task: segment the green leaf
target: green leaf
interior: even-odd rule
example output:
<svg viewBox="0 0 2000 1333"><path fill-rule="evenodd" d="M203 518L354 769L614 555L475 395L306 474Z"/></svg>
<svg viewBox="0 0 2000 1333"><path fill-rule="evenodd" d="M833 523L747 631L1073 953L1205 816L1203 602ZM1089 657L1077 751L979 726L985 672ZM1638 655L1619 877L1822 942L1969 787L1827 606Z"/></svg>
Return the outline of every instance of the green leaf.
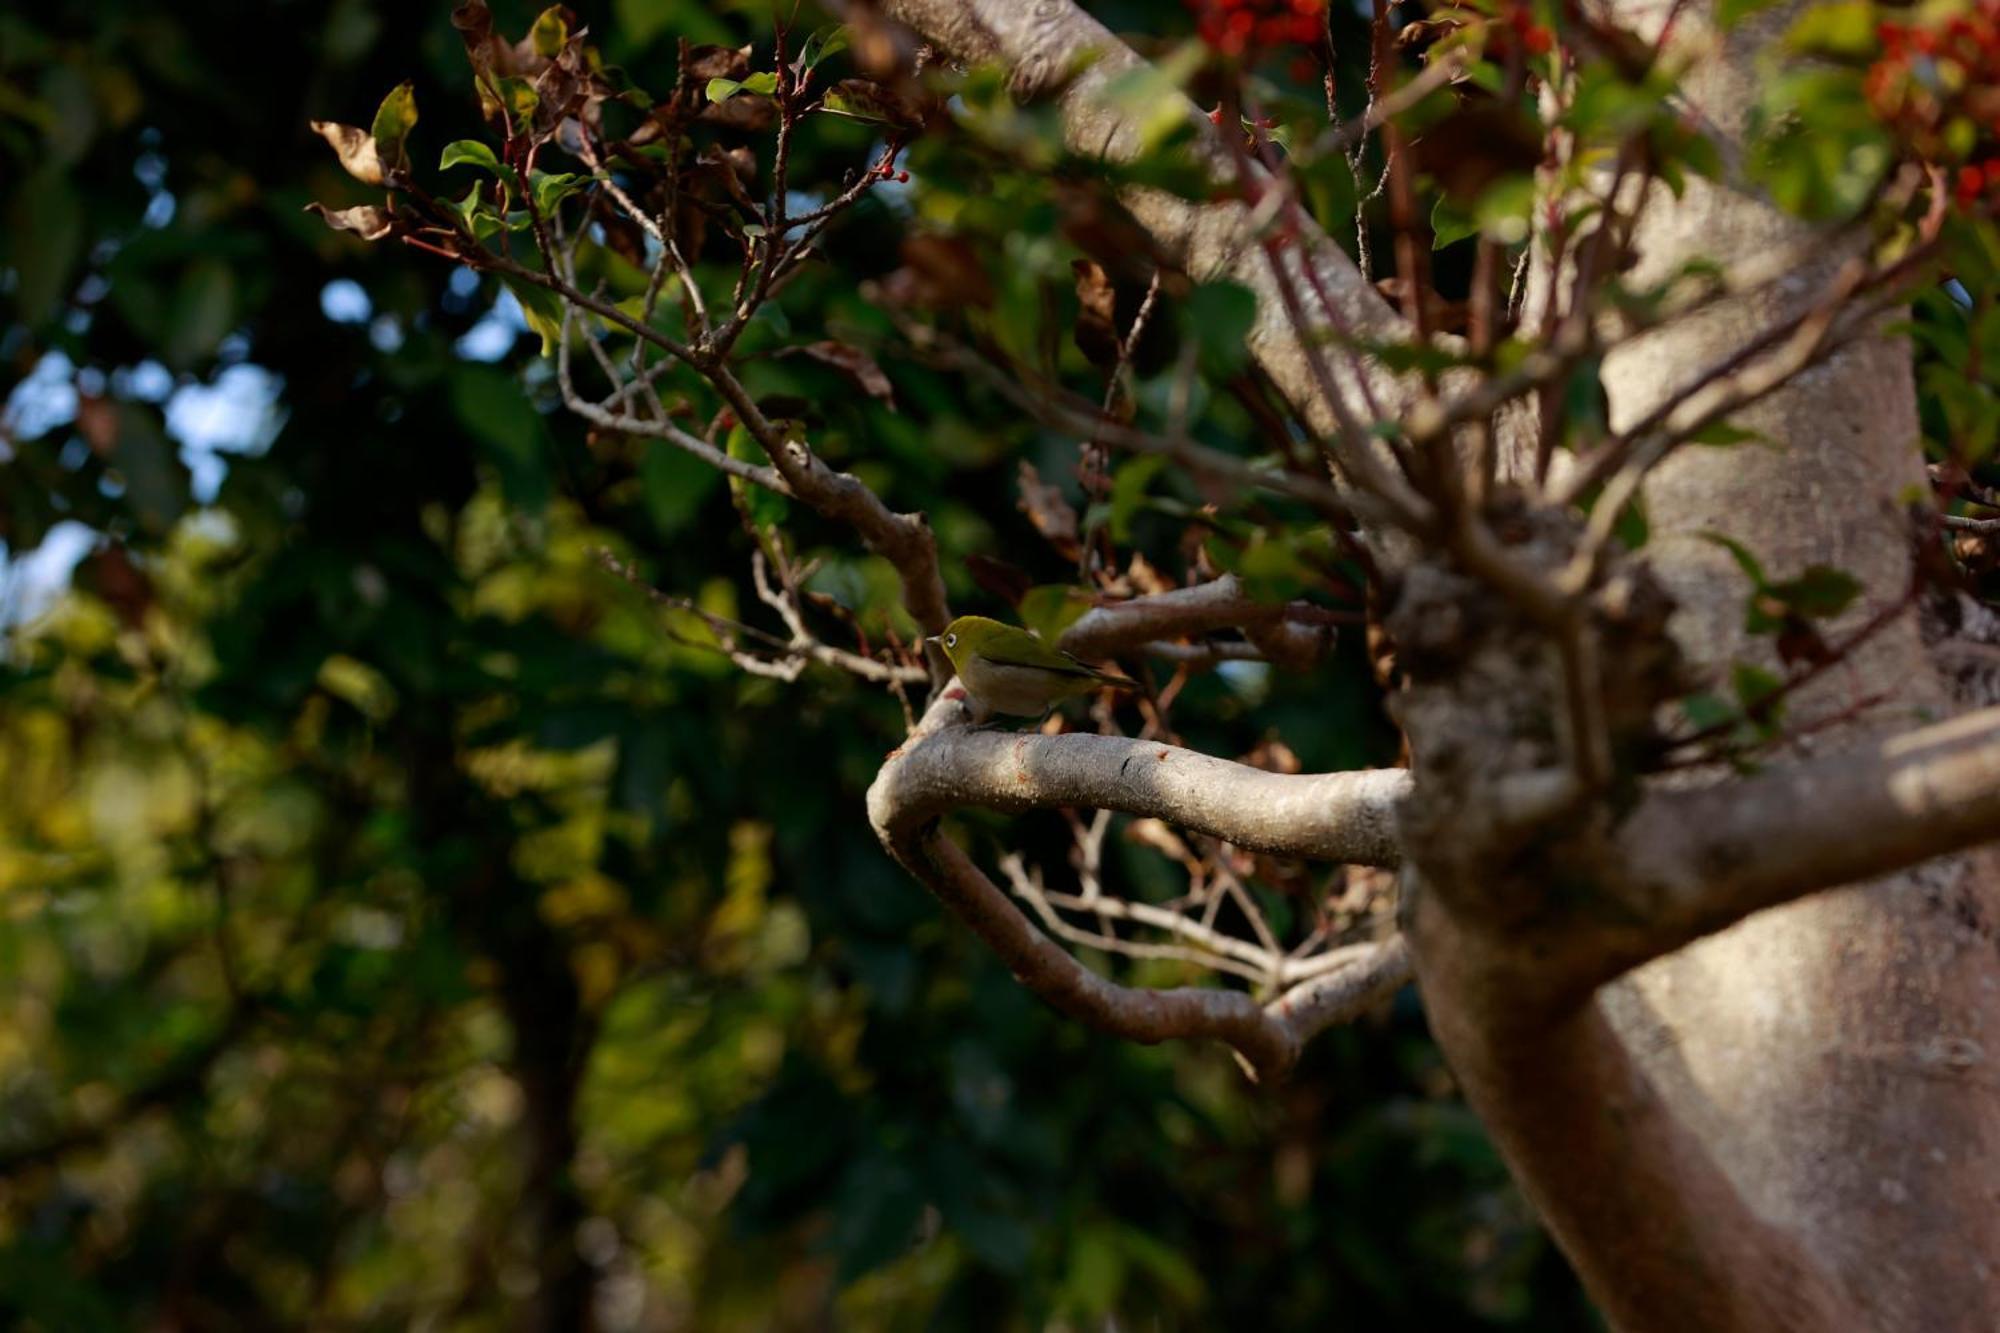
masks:
<svg viewBox="0 0 2000 1333"><path fill-rule="evenodd" d="M1210 541L1209 550L1219 567L1233 569L1242 579L1247 593L1258 602L1279 603L1295 598L1320 581L1320 577L1304 558L1306 547L1328 541L1323 532L1298 531L1260 527L1251 532L1249 540L1240 550L1232 550L1218 538Z"/></svg>
<svg viewBox="0 0 2000 1333"><path fill-rule="evenodd" d="M529 326L542 340L541 356L552 355L562 336L563 310L561 299L554 293L540 286L513 278L505 278L506 284L521 306L525 320Z"/></svg>
<svg viewBox="0 0 2000 1333"><path fill-rule="evenodd" d="M1117 1243L1117 1233L1108 1226L1091 1226L1081 1231L1069 1245L1069 1270L1064 1285L1067 1295L1087 1317L1101 1317L1112 1309L1125 1279L1124 1260Z"/></svg>
<svg viewBox="0 0 2000 1333"><path fill-rule="evenodd" d="M467 229L477 232L477 224L485 210L482 187L475 185L468 189L463 198L454 201L447 198L446 202Z"/></svg>
<svg viewBox="0 0 2000 1333"><path fill-rule="evenodd" d="M777 84L777 76L775 72L765 72L751 75L742 80L723 78L711 78L706 86L706 93L712 103L723 103L740 92L767 95L774 94Z"/></svg>
<svg viewBox="0 0 2000 1333"><path fill-rule="evenodd" d="M612 8L619 36L637 48L643 48L661 34L670 31L692 43L726 45L738 40L726 23L710 12L708 5L690 0L615 0Z"/></svg>
<svg viewBox="0 0 2000 1333"><path fill-rule="evenodd" d="M553 58L561 53L569 40L569 31L562 6L553 6L544 10L536 19L529 32L529 39L536 54L546 58Z"/></svg>
<svg viewBox="0 0 2000 1333"><path fill-rule="evenodd" d="M1741 718L1740 710L1713 693L1701 692L1688 696L1680 701L1682 712L1693 726L1699 730L1706 731L1727 725Z"/></svg>
<svg viewBox="0 0 2000 1333"><path fill-rule="evenodd" d="M784 522L791 509L786 498L748 480L731 476L729 480L732 493L749 521L760 530L767 530ZM770 460L745 426L739 422L730 430L724 451L737 460L768 466Z"/></svg>
<svg viewBox="0 0 2000 1333"><path fill-rule="evenodd" d="M1479 229L1476 221L1451 203L1441 192L1434 206L1431 221L1434 250L1440 250L1477 234Z"/></svg>
<svg viewBox="0 0 2000 1333"><path fill-rule="evenodd" d="M1130 149L1131 156L1144 155L1161 145L1175 130L1189 122L1187 102L1181 95L1182 88L1207 60L1206 48L1199 42L1189 40L1163 59L1142 63L1105 81L1099 95L1107 104L1123 112L1137 130L1137 141Z"/></svg>
<svg viewBox="0 0 2000 1333"><path fill-rule="evenodd" d="M1643 494L1637 496L1615 517L1614 534L1627 551L1637 551L1645 546L1650 536L1650 522L1646 512Z"/></svg>
<svg viewBox="0 0 2000 1333"><path fill-rule="evenodd" d="M1526 239L1536 195L1536 186L1532 174L1508 175L1483 191L1473 209L1479 231L1488 239L1507 245L1516 244Z"/></svg>
<svg viewBox="0 0 2000 1333"><path fill-rule="evenodd" d="M1860 582L1847 572L1822 564L1813 564L1793 578L1768 586L1765 591L1799 615L1814 619L1827 619L1837 616L1849 607L1862 590Z"/></svg>
<svg viewBox="0 0 2000 1333"><path fill-rule="evenodd" d="M802 73L813 69L827 58L847 48L849 41L847 29L843 26L829 26L815 31L807 40L797 60L797 68Z"/></svg>
<svg viewBox="0 0 2000 1333"><path fill-rule="evenodd" d="M1759 733L1767 738L1778 731L1783 712L1783 700L1777 697L1783 686L1782 679L1770 671L1752 664L1739 662L1732 666L1731 686L1744 714Z"/></svg>
<svg viewBox="0 0 2000 1333"><path fill-rule="evenodd" d="M447 145L441 156L439 170L445 170L463 164L476 166L499 176L513 177L512 169L501 162L490 146L479 140L462 139Z"/></svg>
<svg viewBox="0 0 2000 1333"><path fill-rule="evenodd" d="M395 88L383 99L372 122L370 134L374 142L376 153L386 171L407 167L406 140L417 122L418 116L412 83L406 81Z"/></svg>
<svg viewBox="0 0 2000 1333"><path fill-rule="evenodd" d="M1197 343L1199 365L1204 373L1215 379L1226 379L1241 369L1248 359L1247 337L1255 321L1257 310L1255 294L1238 284L1226 281L1198 284L1183 302L1183 333Z"/></svg>
<svg viewBox="0 0 2000 1333"><path fill-rule="evenodd" d="M490 366L461 364L453 369L450 386L452 409L498 474L508 502L525 511L538 512L547 505L551 492L542 418L513 379Z"/></svg>
<svg viewBox="0 0 2000 1333"><path fill-rule="evenodd" d="M642 498L649 516L662 536L671 538L693 521L705 500L717 487L724 474L688 452L661 441L649 442L638 469Z"/></svg>
<svg viewBox="0 0 2000 1333"><path fill-rule="evenodd" d="M1798 61L1767 81L1751 117L1745 164L1747 173L1782 209L1817 221L1851 217L1868 204L1895 157L1895 147L1865 93L1861 71L1822 61Z"/></svg>
<svg viewBox="0 0 2000 1333"><path fill-rule="evenodd" d="M1591 357L1580 361L1565 383L1563 401L1563 418L1567 440L1574 449L1579 443L1589 443L1602 437L1607 427L1607 397L1602 383L1600 358Z"/></svg>
<svg viewBox="0 0 2000 1333"><path fill-rule="evenodd" d="M1768 581L1760 561L1741 543L1723 534L1711 531L1698 534L1701 538L1725 549L1732 556L1739 568L1757 591L1762 591L1767 585Z"/></svg>
<svg viewBox="0 0 2000 1333"><path fill-rule="evenodd" d="M1772 6L1778 0L1717 0L1715 11L1715 21L1718 27L1725 32L1740 24L1743 20Z"/></svg>
<svg viewBox="0 0 2000 1333"><path fill-rule="evenodd" d="M589 175L573 173L545 173L538 171L531 173L531 184L537 208L545 218L551 216L558 205L566 198L589 185L592 179Z"/></svg>
<svg viewBox="0 0 2000 1333"><path fill-rule="evenodd" d="M1862 59L1872 58L1877 52L1875 33L1875 9L1870 0L1839 0L1841 2L1809 6L1786 34L1786 43L1794 50L1802 53Z"/></svg>
<svg viewBox="0 0 2000 1333"><path fill-rule="evenodd" d="M1187 1255L1138 1227L1120 1227L1120 1237L1125 1254L1135 1267L1144 1269L1156 1287L1173 1292L1177 1300L1189 1307L1199 1305L1203 1294L1203 1283L1199 1270Z"/></svg>
<svg viewBox="0 0 2000 1333"><path fill-rule="evenodd" d="M155 536L164 535L190 504L189 478L178 449L160 427L157 410L142 404L127 402L118 406L117 434L108 459L124 483L127 502L145 531Z"/></svg>
<svg viewBox="0 0 2000 1333"><path fill-rule="evenodd" d="M8 262L14 269L18 284L13 295L20 318L31 328L54 315L69 289L69 280L87 233L81 203L68 175L53 163L14 183L14 196L7 215Z"/></svg>
<svg viewBox="0 0 2000 1333"><path fill-rule="evenodd" d="M512 76L498 79L497 91L500 104L508 113L511 123L517 131L524 132L530 128L540 104L540 94L530 81Z"/></svg>
<svg viewBox="0 0 2000 1333"><path fill-rule="evenodd" d="M1108 519L1113 540L1122 544L1130 541L1132 520L1144 502L1147 488L1168 461L1163 455L1150 455L1125 462L1118 467L1111 493Z"/></svg>
<svg viewBox="0 0 2000 1333"><path fill-rule="evenodd" d="M231 267L219 258L204 258L190 265L181 277L172 306L166 352L168 364L183 370L213 351L236 319L237 278Z"/></svg>
<svg viewBox="0 0 2000 1333"><path fill-rule="evenodd" d="M1030 589L1023 595L1016 610L1022 624L1049 644L1058 643L1063 632L1091 608L1091 600L1086 594L1069 585L1042 585Z"/></svg>

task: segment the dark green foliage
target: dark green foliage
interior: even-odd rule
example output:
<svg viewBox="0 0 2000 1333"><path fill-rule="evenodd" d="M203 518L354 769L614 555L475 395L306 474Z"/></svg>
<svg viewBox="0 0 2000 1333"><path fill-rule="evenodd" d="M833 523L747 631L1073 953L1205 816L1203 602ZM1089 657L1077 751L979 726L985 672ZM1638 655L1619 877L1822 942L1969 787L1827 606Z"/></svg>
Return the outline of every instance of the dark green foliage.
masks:
<svg viewBox="0 0 2000 1333"><path fill-rule="evenodd" d="M860 792L903 728L894 698L821 673L789 685L738 674L685 613L666 613L598 560L606 548L713 611L755 619L745 521L712 471L649 441L598 439L558 410L538 337L492 320L500 289L397 245L366 246L300 211L380 200L343 173L307 121L357 122L423 172L480 132L477 99L444 9L356 0L271 5L95 3L0 16L0 163L6 173L0 355L18 378L60 354L85 397L0 450L0 535L17 557L69 520L97 535L71 595L8 639L0 698L0 1323L28 1330L578 1327L593 1301L605 1328L966 1327L1305 1328L1588 1327L1581 1300L1459 1103L1407 997L1386 1020L1322 1040L1287 1090L1255 1092L1218 1049L1122 1047L1049 1014L881 855L864 823ZM911 217L871 200L744 339L752 390L809 404L816 448L933 520L959 604L986 611L963 557L1004 553L1049 587L1072 577L1014 507L1020 457L1067 483L1074 446L1032 429L990 393L900 355L861 283L893 271ZM1195 680L1178 707L1192 743L1240 754L1276 725L1310 768L1383 761L1389 740L1358 643L1310 678L1273 680L1257 712L1221 678ZM927 169L961 175L995 291L991 338L1049 371L1048 310L1068 297L1070 251L1037 177L923 146ZM676 42L768 40L736 6L620 0L582 15L636 83L670 83ZM235 368L261 367L276 395L267 434L200 485L162 406ZM819 579L875 637L904 628L887 573L826 523L788 519ZM1292 596L1336 560L1312 534L1274 522L1218 532L1245 577ZM1173 559L1169 529L1148 524L1201 503L1184 483L1126 467L1106 501L1112 530ZM1235 371L1247 309L1231 287L1188 300L1205 370ZM895 410L812 357L766 354L824 337L866 348L895 387ZM835 181L867 152L873 130L857 121L799 144L793 179ZM1020 820L1009 837L1058 868L1064 834L1055 818ZM367 315L328 319L322 292L346 279L366 290ZM1220 393L1204 427L1223 440L1252 431ZM663 382L701 422L718 408L695 382ZM460 340L500 328L496 364L467 358ZM458 150L452 193L481 175L477 149ZM534 13L503 6L497 25L523 33Z"/></svg>

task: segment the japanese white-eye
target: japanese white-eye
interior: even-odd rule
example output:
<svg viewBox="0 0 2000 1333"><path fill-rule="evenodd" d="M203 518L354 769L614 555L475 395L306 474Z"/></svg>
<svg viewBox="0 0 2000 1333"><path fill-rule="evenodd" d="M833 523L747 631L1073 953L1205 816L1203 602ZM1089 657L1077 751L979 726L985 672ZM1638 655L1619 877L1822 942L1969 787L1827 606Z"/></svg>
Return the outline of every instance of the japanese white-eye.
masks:
<svg viewBox="0 0 2000 1333"><path fill-rule="evenodd" d="M1040 718L1063 700L1087 694L1099 688L1137 689L1137 683L1125 677L1099 671L1067 653L1046 644L1029 632L982 616L959 616L940 634L927 641L937 644L950 660L973 705L976 719L982 721L994 713Z"/></svg>

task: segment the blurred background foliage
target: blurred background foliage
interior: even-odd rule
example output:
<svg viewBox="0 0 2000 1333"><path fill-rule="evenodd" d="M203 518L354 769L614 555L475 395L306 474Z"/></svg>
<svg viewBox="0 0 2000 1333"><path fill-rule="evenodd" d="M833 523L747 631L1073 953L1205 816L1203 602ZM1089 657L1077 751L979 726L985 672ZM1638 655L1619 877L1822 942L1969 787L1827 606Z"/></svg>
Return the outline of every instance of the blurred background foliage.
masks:
<svg viewBox="0 0 2000 1333"><path fill-rule="evenodd" d="M90 2L0 14L0 362L8 378L0 467L6 643L0 666L0 1323L30 1329L1583 1328L1592 1317L1443 1072L1414 1003L1318 1041L1288 1087L1255 1091L1218 1048L1122 1046L1045 1012L879 852L859 797L905 723L895 697L825 673L788 684L745 676L597 559L606 548L712 609L755 619L747 535L719 480L667 450L596 438L558 410L539 342L498 287L401 247L368 248L300 210L364 195L306 128L312 117L364 123L388 87L415 81L418 162L481 127L448 8L361 0ZM1039 432L989 393L900 356L863 283L893 273L914 223L949 218L998 288L995 340L1080 382L1066 221L1032 169L926 142L911 156L925 192L878 191L746 340L757 391L808 401L820 450L934 521L959 607L994 611L963 558L998 553L1052 584L1071 578L1017 508L1019 459L1074 491L1074 441ZM1358 644L1308 677L1197 679L1175 720L1202 748L1238 755L1278 731L1308 768L1394 759ZM768 14L688 0L621 0L581 8L608 57L646 87L672 83L677 42L769 42ZM880 634L898 628L891 577L840 531L792 516L823 587ZM1153 471L1126 484L1132 540L1168 562L1193 493ZM893 409L811 358L769 353L830 335L869 349L895 388ZM805 136L792 179L835 183L871 149L862 125ZM1055 864L1064 833L1052 815L1010 834ZM1188 19L1135 3L1098 11L1169 30ZM1121 875L1158 874L1143 849L1118 840ZM522 32L534 11L497 4L501 30ZM1250 426L1219 398L1210 424Z"/></svg>

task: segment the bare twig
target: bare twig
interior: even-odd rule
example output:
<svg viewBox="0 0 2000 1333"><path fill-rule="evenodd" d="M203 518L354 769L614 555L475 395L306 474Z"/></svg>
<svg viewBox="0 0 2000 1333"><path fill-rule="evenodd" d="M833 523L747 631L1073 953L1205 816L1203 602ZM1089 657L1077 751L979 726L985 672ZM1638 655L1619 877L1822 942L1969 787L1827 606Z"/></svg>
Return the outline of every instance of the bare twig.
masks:
<svg viewBox="0 0 2000 1333"><path fill-rule="evenodd" d="M608 551L599 551L599 559L606 569L644 591L656 605L695 616L716 636L713 645L690 639L689 643L724 653L740 668L752 674L788 681L796 680L806 662L817 662L872 682L896 685L919 684L929 678L926 669L889 662L825 644L808 632L794 607L784 617L793 633L789 640L709 611L696 602L652 587L630 566ZM773 656L763 656L742 646L744 639L756 643ZM758 579L762 585L762 561L755 566Z"/></svg>

